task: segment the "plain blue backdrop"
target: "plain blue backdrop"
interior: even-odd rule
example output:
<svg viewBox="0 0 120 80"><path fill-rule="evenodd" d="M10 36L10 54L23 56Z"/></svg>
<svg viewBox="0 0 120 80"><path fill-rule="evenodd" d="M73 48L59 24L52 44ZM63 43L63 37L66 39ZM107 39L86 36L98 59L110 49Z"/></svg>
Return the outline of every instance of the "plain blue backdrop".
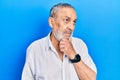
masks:
<svg viewBox="0 0 120 80"><path fill-rule="evenodd" d="M49 26L48 22L49 12L50 8L55 4L61 2L67 2L73 5L75 8L78 16L76 25L74 33L74 37L75 36L84 40L88 47L89 51L89 53L93 59L97 67L98 72L97 76L97 80L120 80L120 57L120 6L120 1L118 0L65 0L15 0L0 0L0 80L21 80L21 75L25 60L26 53L26 49L30 43L34 41L47 35L51 29Z"/></svg>

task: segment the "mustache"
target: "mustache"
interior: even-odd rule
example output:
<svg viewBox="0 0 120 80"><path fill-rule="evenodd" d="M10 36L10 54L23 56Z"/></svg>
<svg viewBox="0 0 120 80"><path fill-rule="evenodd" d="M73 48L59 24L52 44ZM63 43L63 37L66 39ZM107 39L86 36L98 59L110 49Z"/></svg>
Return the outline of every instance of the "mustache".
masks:
<svg viewBox="0 0 120 80"><path fill-rule="evenodd" d="M69 29L66 29L64 33L67 34L71 34L73 31L72 30L68 28Z"/></svg>
<svg viewBox="0 0 120 80"><path fill-rule="evenodd" d="M64 33L64 38L68 39L69 41L72 36L73 32L71 29L66 29ZM69 36L66 36L67 33Z"/></svg>

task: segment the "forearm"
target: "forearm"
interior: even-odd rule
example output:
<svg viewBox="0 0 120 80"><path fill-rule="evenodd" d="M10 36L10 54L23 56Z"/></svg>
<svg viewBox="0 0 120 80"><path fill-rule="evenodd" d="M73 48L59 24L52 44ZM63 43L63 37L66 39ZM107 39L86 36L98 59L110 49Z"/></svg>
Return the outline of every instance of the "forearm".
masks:
<svg viewBox="0 0 120 80"><path fill-rule="evenodd" d="M80 80L96 80L96 73L90 68L81 60L80 62L76 63L74 63L74 66L78 76Z"/></svg>
<svg viewBox="0 0 120 80"><path fill-rule="evenodd" d="M74 63L73 64L74 66L78 76L80 80L96 80L96 73L90 68L81 60L80 62ZM71 41L66 39L62 39L60 42L59 47L60 45L60 51L65 53L69 58L69 59L73 60L74 59L76 54L77 54L73 46ZM87 55L88 56L87 52L85 55L86 56ZM86 48L85 46L85 50L88 50Z"/></svg>

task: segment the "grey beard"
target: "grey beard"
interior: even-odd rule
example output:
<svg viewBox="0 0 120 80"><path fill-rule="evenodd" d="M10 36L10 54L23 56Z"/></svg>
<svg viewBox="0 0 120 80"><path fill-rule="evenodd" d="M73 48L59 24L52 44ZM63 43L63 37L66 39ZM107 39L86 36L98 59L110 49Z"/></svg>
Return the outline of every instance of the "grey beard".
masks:
<svg viewBox="0 0 120 80"><path fill-rule="evenodd" d="M61 33L55 33L53 30L53 34L58 41L59 41L63 38L63 34Z"/></svg>
<svg viewBox="0 0 120 80"><path fill-rule="evenodd" d="M53 30L53 34L58 41L59 41L63 38L65 38L69 40L71 38L73 34L73 32L72 32L70 37L65 37L63 33L55 33Z"/></svg>

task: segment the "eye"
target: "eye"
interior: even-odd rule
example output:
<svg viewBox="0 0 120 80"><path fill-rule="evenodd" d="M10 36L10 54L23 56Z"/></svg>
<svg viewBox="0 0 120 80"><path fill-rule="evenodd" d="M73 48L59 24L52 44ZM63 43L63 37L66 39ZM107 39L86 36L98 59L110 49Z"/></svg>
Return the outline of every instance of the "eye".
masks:
<svg viewBox="0 0 120 80"><path fill-rule="evenodd" d="M76 24L76 20L74 20L73 23L74 26Z"/></svg>
<svg viewBox="0 0 120 80"><path fill-rule="evenodd" d="M75 23L77 22L73 22L73 25L77 24Z"/></svg>
<svg viewBox="0 0 120 80"><path fill-rule="evenodd" d="M64 22L67 23L69 22L69 19L64 19Z"/></svg>

